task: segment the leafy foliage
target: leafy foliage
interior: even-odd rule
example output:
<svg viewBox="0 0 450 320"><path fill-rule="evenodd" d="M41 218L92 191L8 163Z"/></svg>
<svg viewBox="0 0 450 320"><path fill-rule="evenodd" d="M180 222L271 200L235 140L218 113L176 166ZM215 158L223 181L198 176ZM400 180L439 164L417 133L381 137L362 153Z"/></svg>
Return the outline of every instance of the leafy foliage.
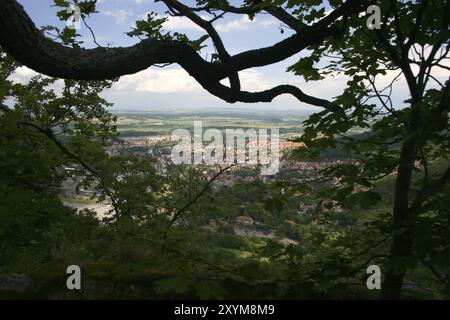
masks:
<svg viewBox="0 0 450 320"><path fill-rule="evenodd" d="M173 33L167 32L164 33L162 29L164 23L169 19L165 17L159 19L154 11L147 14L147 20L140 20L136 21L135 26L132 31L128 32L127 35L131 37L135 36L140 38L142 37L149 38L153 38L159 40L176 40L191 46L198 51L205 47L201 44L210 37L208 35L204 35L196 40L191 40L184 34L176 32Z"/></svg>
<svg viewBox="0 0 450 320"><path fill-rule="evenodd" d="M448 82L430 86L434 70L449 56L447 1L385 1L380 4L383 18L382 29L368 31L365 16L346 15L334 25L343 33L308 48L311 53L287 69L308 81L340 76L348 78L345 90L330 103L336 107L314 113L304 124L304 134L296 140L307 146L293 155L302 159L320 158L327 151L341 150L348 158L315 174L312 180L297 172L282 172L275 183L238 183L225 192L220 188L204 195L198 189L206 183L202 168L171 167L165 175L158 174L152 157L110 156L104 149L117 139L115 119L106 109L111 105L99 95L115 81L84 82L35 76L24 84L11 81L10 77L19 65L4 52L0 52L0 194L0 272L24 272L36 279L36 288L31 297L126 298L372 298L376 295L364 289L365 269L370 263L382 264L388 279L401 274L401 282L385 281L386 287L402 289L403 278L419 287L431 288L437 298L449 297L450 222L448 157L449 153ZM276 6L288 11L303 27L326 16L326 2L318 0L243 1L251 19L262 10ZM111 204L106 219L100 222L91 209L78 212L65 206L61 199L62 184L69 179L78 180L78 187L94 190L93 199ZM183 34L163 32L165 19L152 12L129 32L129 36L162 40L176 40L200 50L208 35L193 41ZM75 261L86 271L85 290L81 293L68 293L63 286L64 268ZM275 232L273 237L237 236L234 222L240 214L249 215L258 222L253 232ZM46 27L42 31L68 46L79 47L81 43L75 30ZM390 97L394 83L401 77L408 83L409 97L400 105L395 105ZM95 1L73 1L80 7L83 18L96 12ZM69 1L54 0L59 18L64 21L68 18ZM398 74L386 88L378 88L376 78L394 73ZM197 4L227 9L229 2L200 0ZM342 5L343 1L334 0L328 2L332 9ZM310 209L299 212L299 205L306 205ZM287 237L296 244L282 243ZM209 224L211 220L217 225L214 231Z"/></svg>

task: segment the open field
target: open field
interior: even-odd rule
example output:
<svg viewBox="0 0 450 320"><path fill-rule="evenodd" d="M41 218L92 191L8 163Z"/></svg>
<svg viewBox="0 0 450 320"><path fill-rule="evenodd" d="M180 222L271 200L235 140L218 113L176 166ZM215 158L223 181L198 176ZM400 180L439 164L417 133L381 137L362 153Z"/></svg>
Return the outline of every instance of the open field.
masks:
<svg viewBox="0 0 450 320"><path fill-rule="evenodd" d="M116 112L118 119L118 129L122 136L136 136L159 135L169 134L174 130L180 128L191 130L195 121L203 121L203 129L212 128L225 129L229 128L256 129L280 129L280 133L302 133L302 128L301 123L307 118L307 114L294 111L284 111L275 113L267 112L262 112L258 113L241 111L184 111L151 112Z"/></svg>

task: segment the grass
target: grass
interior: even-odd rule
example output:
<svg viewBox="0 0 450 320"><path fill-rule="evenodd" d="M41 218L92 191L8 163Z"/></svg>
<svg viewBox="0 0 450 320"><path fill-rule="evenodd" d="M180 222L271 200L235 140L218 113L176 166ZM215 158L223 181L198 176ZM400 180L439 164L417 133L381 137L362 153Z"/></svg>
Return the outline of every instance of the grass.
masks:
<svg viewBox="0 0 450 320"><path fill-rule="evenodd" d="M280 129L280 132L297 132L301 131L301 119L292 119L289 123L281 122L281 119L251 119L243 117L217 117L219 116L209 117L181 116L176 118L168 119L152 118L150 114L148 118L122 115L118 117L118 129L122 136L163 135L170 134L174 130L180 128L191 130L193 129L194 121L202 121L203 131L209 128L225 129L230 128L236 129L237 128L247 129L251 128L256 129Z"/></svg>

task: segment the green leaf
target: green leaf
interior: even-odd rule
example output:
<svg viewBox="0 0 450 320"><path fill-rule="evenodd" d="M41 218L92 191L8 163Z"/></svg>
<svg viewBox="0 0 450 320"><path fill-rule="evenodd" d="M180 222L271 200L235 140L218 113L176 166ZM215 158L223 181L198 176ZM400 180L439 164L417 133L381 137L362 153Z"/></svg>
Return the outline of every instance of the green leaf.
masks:
<svg viewBox="0 0 450 320"><path fill-rule="evenodd" d="M293 72L297 75L303 76L306 81L313 81L322 79L322 78L317 69L313 67L315 60L313 57L305 57L300 59L297 63L287 68L287 71Z"/></svg>
<svg viewBox="0 0 450 320"><path fill-rule="evenodd" d="M187 292L191 287L193 283L193 281L189 279L178 277L174 277L176 278L170 278L161 280L155 283L155 290L159 293L168 293L172 291L178 294L181 294Z"/></svg>

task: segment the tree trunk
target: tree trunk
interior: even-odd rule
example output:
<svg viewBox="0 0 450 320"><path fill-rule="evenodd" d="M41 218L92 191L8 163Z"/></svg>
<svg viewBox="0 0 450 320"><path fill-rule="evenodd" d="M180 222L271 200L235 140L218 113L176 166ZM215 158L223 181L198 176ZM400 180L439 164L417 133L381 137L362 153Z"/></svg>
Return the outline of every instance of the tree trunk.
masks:
<svg viewBox="0 0 450 320"><path fill-rule="evenodd" d="M393 242L390 251L389 264L390 268L386 273L385 279L382 286L381 299L400 299L402 286L405 274L405 270L397 272L392 267L397 262L403 258L410 258L412 255L413 237L409 223L411 218L409 210L409 198L411 185L412 175L418 147L417 139L410 135L405 140L402 146L395 187L394 195L393 218L393 233L394 231ZM418 114L414 114L409 132L410 133L414 131Z"/></svg>
<svg viewBox="0 0 450 320"><path fill-rule="evenodd" d="M384 282L382 286L381 299L392 300L401 298L401 291L405 273L404 271L397 273L396 274L395 270L390 269L386 274ZM394 236L394 240L391 248L390 255L390 264L391 268L394 263L400 258L406 258L411 256L412 252L412 248L413 240L411 236L409 231L406 231L401 234Z"/></svg>

